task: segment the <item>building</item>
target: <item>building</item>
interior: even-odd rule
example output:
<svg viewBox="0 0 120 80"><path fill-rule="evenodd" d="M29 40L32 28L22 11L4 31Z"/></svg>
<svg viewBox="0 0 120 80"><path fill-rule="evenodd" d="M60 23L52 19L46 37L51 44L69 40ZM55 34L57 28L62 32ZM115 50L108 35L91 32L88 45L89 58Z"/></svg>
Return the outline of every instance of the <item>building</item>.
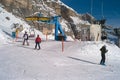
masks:
<svg viewBox="0 0 120 80"><path fill-rule="evenodd" d="M101 25L97 24L92 24L90 27L90 40L93 41L100 41L101 39Z"/></svg>

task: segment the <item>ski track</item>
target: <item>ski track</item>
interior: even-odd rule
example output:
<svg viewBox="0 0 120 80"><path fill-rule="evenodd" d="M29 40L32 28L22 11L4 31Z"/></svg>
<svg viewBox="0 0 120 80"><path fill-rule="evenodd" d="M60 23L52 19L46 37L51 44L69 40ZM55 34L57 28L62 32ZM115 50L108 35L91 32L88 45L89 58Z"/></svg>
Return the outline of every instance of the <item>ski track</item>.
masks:
<svg viewBox="0 0 120 80"><path fill-rule="evenodd" d="M0 47L0 63L3 63L1 64L0 65L0 80L119 80L120 78L119 76L120 74L119 70L120 66L120 59L117 59L117 61L112 61L116 59L116 57L110 58L108 63L108 61L106 61L107 65L105 66L99 65L99 62L100 58L96 58L101 55L99 54L97 54L95 58L95 54L90 55L91 51L87 50L89 52L85 53L85 48L86 46L90 47L90 45L93 45L95 48L97 45L97 50L100 46L99 43L94 43L96 44L91 43L79 42L64 42L64 45L65 49L63 53L61 49L61 44L63 44L59 41L43 41L41 44L41 50L34 50L34 46L35 46L34 40L30 40L30 46L23 46L22 44L22 40L19 40L19 41L3 46L5 47Z"/></svg>

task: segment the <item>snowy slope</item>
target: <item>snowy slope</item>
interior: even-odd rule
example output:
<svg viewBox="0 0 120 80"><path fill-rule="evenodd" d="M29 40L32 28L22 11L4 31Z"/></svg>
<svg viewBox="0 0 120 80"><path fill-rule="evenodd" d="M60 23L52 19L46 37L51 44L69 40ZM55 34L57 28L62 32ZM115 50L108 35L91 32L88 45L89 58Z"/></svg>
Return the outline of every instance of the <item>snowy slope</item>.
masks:
<svg viewBox="0 0 120 80"><path fill-rule="evenodd" d="M64 52L62 52L61 47L61 42L57 41L42 41L41 46L41 50L34 50L34 40L29 40L30 44L30 46L25 46L21 45L23 40L19 39L18 42L7 44L9 45L5 45L2 47L0 47L0 80L120 80L120 62L120 49L116 46L113 44L101 42L78 42L73 41L75 42L68 41L70 42L64 42ZM107 46L108 52L106 55L107 59L106 60L106 66L99 65L100 59L101 58L99 48L106 43Z"/></svg>
<svg viewBox="0 0 120 80"><path fill-rule="evenodd" d="M23 26L25 30L30 28L30 26L25 22L19 18L14 16L15 15L11 15L13 14L8 12L7 11L0 7L0 38L1 36L0 41L0 45L2 40L3 41L5 41L2 43L7 43L5 42L9 41L10 37L11 39L12 29L14 24L16 24L23 25ZM8 39L8 38L9 38L9 39Z"/></svg>

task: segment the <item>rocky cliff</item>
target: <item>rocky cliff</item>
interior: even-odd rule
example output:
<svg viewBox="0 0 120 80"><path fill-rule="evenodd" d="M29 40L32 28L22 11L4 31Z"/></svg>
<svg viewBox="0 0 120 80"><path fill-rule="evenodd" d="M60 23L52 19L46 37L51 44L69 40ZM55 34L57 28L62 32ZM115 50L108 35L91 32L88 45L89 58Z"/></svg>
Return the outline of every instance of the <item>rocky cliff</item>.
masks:
<svg viewBox="0 0 120 80"><path fill-rule="evenodd" d="M83 15L78 14L78 13L60 1L58 0L0 0L0 4L4 7L3 8L17 16L18 16L24 19L25 21L25 17L30 16L38 16L38 14L41 16L49 17L57 15L61 15L61 17L60 22L65 24L64 26L64 30L66 33L66 34L71 36L74 37L78 36L80 29L81 25L85 25L91 21L91 19L95 19L93 17L87 14ZM38 29L43 32L45 27L43 26L49 26L49 28L47 27L51 32L53 28L54 29L53 25L49 25L44 23L39 23L35 21L33 22L27 21L29 24L33 26L37 29ZM76 18L78 21L77 23L75 20Z"/></svg>

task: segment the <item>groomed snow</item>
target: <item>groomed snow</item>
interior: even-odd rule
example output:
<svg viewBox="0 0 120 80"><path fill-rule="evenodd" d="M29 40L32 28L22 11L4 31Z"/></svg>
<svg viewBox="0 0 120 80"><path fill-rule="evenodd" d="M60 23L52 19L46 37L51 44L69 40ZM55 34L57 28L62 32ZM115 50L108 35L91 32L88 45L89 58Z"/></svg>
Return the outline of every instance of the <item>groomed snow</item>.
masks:
<svg viewBox="0 0 120 80"><path fill-rule="evenodd" d="M119 80L120 78L120 71L119 73L120 67L120 49L116 46L113 44L102 42L88 42L70 41L64 42L64 50L62 53L61 44L63 44L59 41L42 41L41 46L41 50L34 50L35 42L34 44L34 39L30 39L29 42L30 42L30 46L23 46L22 43L22 39L18 39L18 41L13 43L10 42L9 44L0 46L0 80ZM108 51L108 53L106 53L106 66L99 65L99 64L101 57L99 49L104 43L107 47Z"/></svg>

